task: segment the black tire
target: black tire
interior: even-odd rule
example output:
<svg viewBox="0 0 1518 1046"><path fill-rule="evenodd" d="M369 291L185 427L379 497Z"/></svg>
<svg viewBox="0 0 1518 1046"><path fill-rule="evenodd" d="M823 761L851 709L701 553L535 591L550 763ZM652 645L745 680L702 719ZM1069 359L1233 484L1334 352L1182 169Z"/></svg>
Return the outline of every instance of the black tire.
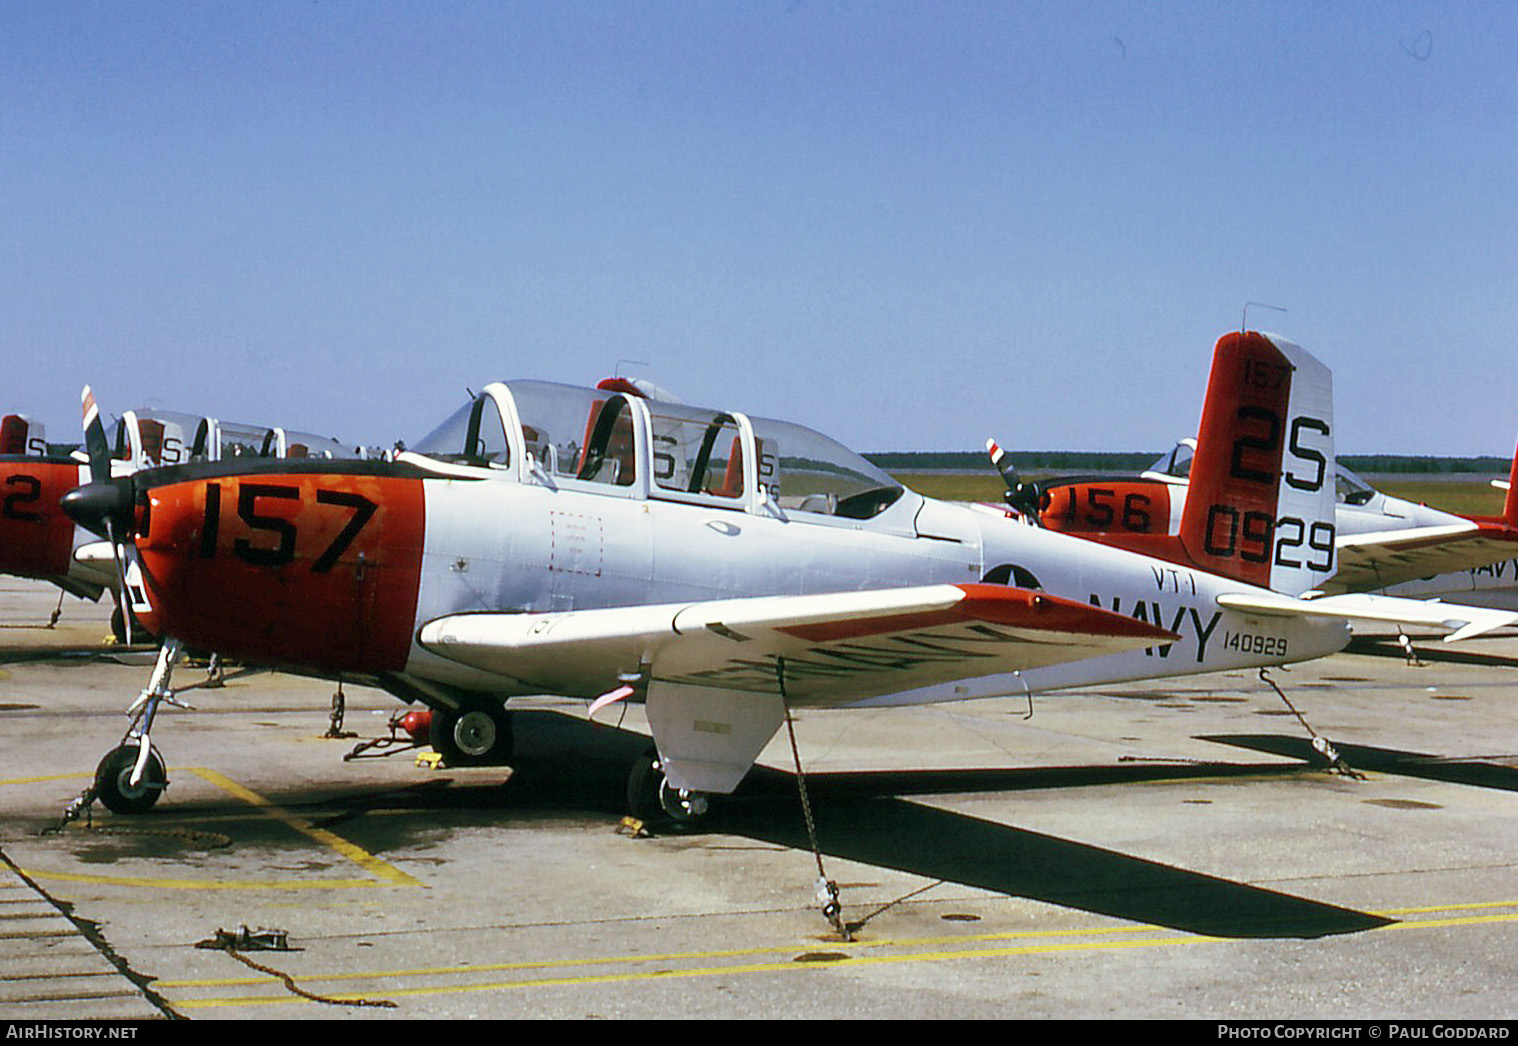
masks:
<svg viewBox="0 0 1518 1046"><path fill-rule="evenodd" d="M128 784L140 751L139 744L123 744L107 753L97 766L94 782L96 796L111 812L122 815L134 815L147 812L157 801L168 783L165 765L156 750L150 749L148 762L141 781L135 788Z"/></svg>
<svg viewBox="0 0 1518 1046"><path fill-rule="evenodd" d="M684 792L671 785L664 773L655 750L651 749L634 763L629 774L627 790L627 802L630 815L647 824L690 828L704 823L711 817L713 804L711 797L700 792Z"/></svg>
<svg viewBox="0 0 1518 1046"><path fill-rule="evenodd" d="M511 757L514 741L510 714L501 705L477 705L455 710L433 709L428 741L448 766L476 766L501 765Z"/></svg>
<svg viewBox="0 0 1518 1046"><path fill-rule="evenodd" d="M132 632L131 639L132 645L147 645L156 644L157 640L140 622L133 613L131 619ZM122 609L119 605L112 611L111 620L111 631L118 644L127 645L127 638Z"/></svg>

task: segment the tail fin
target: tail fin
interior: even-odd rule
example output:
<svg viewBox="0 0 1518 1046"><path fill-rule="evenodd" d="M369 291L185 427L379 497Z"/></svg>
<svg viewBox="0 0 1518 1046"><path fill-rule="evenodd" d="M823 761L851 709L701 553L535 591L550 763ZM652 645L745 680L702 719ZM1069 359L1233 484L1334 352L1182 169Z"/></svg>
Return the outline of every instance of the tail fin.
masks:
<svg viewBox="0 0 1518 1046"><path fill-rule="evenodd" d="M1319 586L1335 571L1335 484L1331 374L1325 366L1299 346L1274 336L1251 332L1226 334L1216 346L1179 537L1189 559L1203 569L1294 596Z"/></svg>

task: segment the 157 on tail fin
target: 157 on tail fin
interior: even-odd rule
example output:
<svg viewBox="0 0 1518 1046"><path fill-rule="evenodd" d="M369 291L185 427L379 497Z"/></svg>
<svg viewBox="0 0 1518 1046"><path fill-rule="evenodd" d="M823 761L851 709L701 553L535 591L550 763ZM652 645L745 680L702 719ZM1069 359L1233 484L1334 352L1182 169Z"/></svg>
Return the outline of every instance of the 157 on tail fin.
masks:
<svg viewBox="0 0 1518 1046"><path fill-rule="evenodd" d="M1335 570L1335 483L1331 372L1301 347L1272 335L1240 331L1223 336L1216 347L1179 536L1189 558L1203 569L1295 596L1321 585Z"/></svg>

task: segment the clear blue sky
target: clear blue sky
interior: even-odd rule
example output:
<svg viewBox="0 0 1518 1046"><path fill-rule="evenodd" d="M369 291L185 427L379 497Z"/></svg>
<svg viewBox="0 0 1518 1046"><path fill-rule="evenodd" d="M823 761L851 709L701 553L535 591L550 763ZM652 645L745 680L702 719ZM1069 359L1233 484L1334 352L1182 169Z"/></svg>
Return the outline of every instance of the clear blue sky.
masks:
<svg viewBox="0 0 1518 1046"><path fill-rule="evenodd" d="M109 413L144 404L323 431L357 443L413 440L488 379L528 376L588 384L621 366L699 403L807 422L860 449L976 449L988 434L1014 448L1162 449L1195 426L1212 345L1253 299L1290 311L1251 310L1249 324L1293 338L1335 369L1340 451L1507 455L1518 425L1518 3L733 2L467 3L421 2L55 3L8 0L0 5L0 408L41 416L53 439L76 438L78 387L88 380Z"/></svg>

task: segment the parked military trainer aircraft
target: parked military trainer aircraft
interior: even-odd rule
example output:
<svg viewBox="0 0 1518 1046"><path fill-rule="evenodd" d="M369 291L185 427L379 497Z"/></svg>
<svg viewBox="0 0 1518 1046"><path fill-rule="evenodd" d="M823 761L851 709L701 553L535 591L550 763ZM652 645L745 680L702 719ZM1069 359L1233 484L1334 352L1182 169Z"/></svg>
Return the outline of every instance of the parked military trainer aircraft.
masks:
<svg viewBox="0 0 1518 1046"><path fill-rule="evenodd" d="M1326 369L1293 344L1252 334L1228 336L1235 365L1258 377L1244 402L1277 418L1273 439L1238 446L1238 469L1192 505L1181 537L1199 561L1186 566L1023 525L998 508L953 505L920 496L824 435L796 424L646 399L630 387L587 389L536 381L493 382L412 449L393 460L199 463L92 483L64 499L80 523L127 538L127 595L144 624L168 639L126 739L100 763L96 791L113 811L148 809L167 781L149 735L184 643L255 662L372 684L433 709L433 743L452 762L503 757L511 740L504 699L530 693L645 702L655 748L630 779L629 798L680 819L699 816L707 793L731 793L793 707L926 703L1307 660L1341 649L1362 606L1291 598L1331 572L1332 562L1271 551L1268 536L1332 529L1331 443L1326 443ZM1467 629L1487 627L1480 613L1448 606L1438 619ZM1375 613L1430 615L1424 605L1388 600Z"/></svg>
<svg viewBox="0 0 1518 1046"><path fill-rule="evenodd" d="M1491 485L1507 492L1501 516L1462 516L1380 492L1341 464L1338 468L1337 486L1340 572L1329 584L1330 590L1380 591L1397 597L1450 599L1473 606L1518 610L1518 500L1511 480L1493 480ZM1182 502L1195 440L1186 439L1147 472L1143 479L1158 479L1180 489ZM1518 475L1518 456L1515 452L1511 472Z"/></svg>
<svg viewBox="0 0 1518 1046"><path fill-rule="evenodd" d="M76 526L58 507L62 495L87 480L79 461L49 449L41 424L26 416L12 413L0 420L0 476L4 484L0 492L0 573L48 579L74 595L97 600L107 582L73 561Z"/></svg>
<svg viewBox="0 0 1518 1046"><path fill-rule="evenodd" d="M1330 459L1336 502L1333 527L1299 533L1290 522L1288 535L1277 534L1274 556L1294 558L1300 553L1326 559L1331 541L1335 571L1321 578L1317 588L1328 593L1381 591L1392 595L1454 598L1464 602L1518 608L1518 602L1491 602L1478 598L1500 588L1514 588L1518 554L1518 489L1510 483L1501 516L1463 516L1384 494ZM1215 472L1239 468L1239 449L1269 437L1273 419L1233 409L1210 385L1200 428L1215 450L1208 455L1196 439L1186 439L1139 477L1062 477L1021 484L992 440L987 447L1009 486L1008 501L1027 519L1043 527L1161 556L1175 549L1191 488L1212 486ZM1238 541L1250 543L1250 518L1245 517ZM1518 456L1515 452L1511 473L1518 479Z"/></svg>
<svg viewBox="0 0 1518 1046"><path fill-rule="evenodd" d="M59 507L63 494L92 479L85 455L50 452L40 424L22 415L7 415L0 424L0 556L0 573L47 580L76 597L98 600L104 591L116 587L118 569L112 547L76 525ZM210 418L153 410L128 411L116 421L109 463L110 476L123 476L139 470L191 462L253 457L350 457L353 453L333 439L287 430L229 423ZM124 641L129 626L118 610L112 628Z"/></svg>

